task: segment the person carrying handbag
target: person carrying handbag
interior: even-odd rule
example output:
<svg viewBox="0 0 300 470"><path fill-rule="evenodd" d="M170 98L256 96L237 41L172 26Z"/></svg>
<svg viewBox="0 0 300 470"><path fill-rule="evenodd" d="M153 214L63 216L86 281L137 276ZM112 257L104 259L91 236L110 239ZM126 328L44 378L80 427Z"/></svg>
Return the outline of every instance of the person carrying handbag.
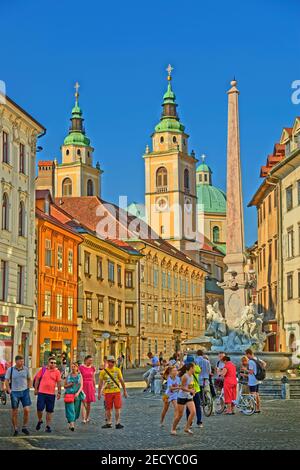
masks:
<svg viewBox="0 0 300 470"><path fill-rule="evenodd" d="M73 362L71 365L71 371L68 375L65 380L64 386L65 390L64 400L65 404L65 412L67 420L69 424L69 429L74 432L75 429L75 422L80 416L82 402L85 398L85 395L83 391L83 379L81 374L79 371L79 367L77 363Z"/></svg>
<svg viewBox="0 0 300 470"><path fill-rule="evenodd" d="M120 422L120 411L122 407L122 402L120 385L122 386L125 398L127 398L127 393L124 381L122 375L121 370L115 366L115 360L114 356L108 356L107 360L108 366L100 372L98 394L98 400L101 400L102 390L103 390L106 407L106 417L107 421L105 425L102 426L102 428L112 428L112 412L113 406L115 409L116 429L122 429L124 426Z"/></svg>

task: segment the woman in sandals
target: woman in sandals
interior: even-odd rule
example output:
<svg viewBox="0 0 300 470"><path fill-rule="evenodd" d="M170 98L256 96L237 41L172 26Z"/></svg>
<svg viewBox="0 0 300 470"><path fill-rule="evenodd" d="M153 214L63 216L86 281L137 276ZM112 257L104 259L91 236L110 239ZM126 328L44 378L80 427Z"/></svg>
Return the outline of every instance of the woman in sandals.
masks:
<svg viewBox="0 0 300 470"><path fill-rule="evenodd" d="M194 419L196 412L195 405L193 399L195 393L194 384L194 380L195 367L194 363L188 363L181 368L178 375L181 377L181 384L180 389L178 393L176 414L173 423L171 431L172 436L177 434L176 429L184 413L186 406L189 411L189 415L184 431L189 434L193 434L192 430L190 429Z"/></svg>
<svg viewBox="0 0 300 470"><path fill-rule="evenodd" d="M171 403L173 407L176 415L177 402L178 392L180 388L181 381L178 375L178 371L176 367L168 367L165 372L164 376L167 380L167 388L166 393L163 397L163 402L164 404L161 416L160 426L163 427L164 420L167 413Z"/></svg>
<svg viewBox="0 0 300 470"><path fill-rule="evenodd" d="M234 414L234 410L235 402L237 394L237 385L236 370L236 366L230 361L230 357L226 356L223 359L224 367L221 372L224 378L224 400L226 405L226 409L225 414L232 415Z"/></svg>
<svg viewBox="0 0 300 470"><path fill-rule="evenodd" d="M65 390L65 412L67 420L69 424L69 429L74 432L75 428L75 421L79 418L81 409L82 401L85 397L84 393L82 392L83 386L83 381L82 376L79 371L79 367L77 363L71 363L71 371L68 375L65 380L64 386Z"/></svg>
<svg viewBox="0 0 300 470"><path fill-rule="evenodd" d="M91 355L87 355L84 360L84 364L80 365L79 370L83 378L83 390L86 396L84 402L84 406L82 407L83 421L84 424L90 422L90 417L91 403L96 402L96 391L95 374L96 370L93 364L93 359Z"/></svg>

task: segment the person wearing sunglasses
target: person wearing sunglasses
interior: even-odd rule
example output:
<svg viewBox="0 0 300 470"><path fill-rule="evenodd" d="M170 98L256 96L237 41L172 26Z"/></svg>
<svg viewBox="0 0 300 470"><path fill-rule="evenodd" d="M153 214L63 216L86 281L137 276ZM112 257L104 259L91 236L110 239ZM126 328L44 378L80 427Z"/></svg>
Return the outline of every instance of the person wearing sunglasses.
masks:
<svg viewBox="0 0 300 470"><path fill-rule="evenodd" d="M36 427L36 431L40 430L43 423L43 413L46 409L46 426L45 431L49 433L52 432L51 427L51 422L55 404L55 399L60 399L61 395L61 374L56 365L56 359L53 357L49 357L47 366L40 369L35 378L34 384L35 390L35 395L37 395L37 412L38 422ZM55 395L56 391L57 386L57 396Z"/></svg>

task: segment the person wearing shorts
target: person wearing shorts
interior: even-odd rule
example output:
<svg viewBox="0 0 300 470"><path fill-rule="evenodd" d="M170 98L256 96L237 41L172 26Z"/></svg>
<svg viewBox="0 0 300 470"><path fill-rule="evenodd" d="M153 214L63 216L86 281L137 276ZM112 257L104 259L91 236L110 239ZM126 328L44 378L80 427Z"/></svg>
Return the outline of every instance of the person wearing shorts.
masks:
<svg viewBox="0 0 300 470"><path fill-rule="evenodd" d="M107 367L102 370L99 377L98 400L100 400L103 392L105 401L106 415L106 423L101 427L104 429L108 428L112 428L112 413L113 407L115 410L115 415L116 429L121 429L125 427L120 423L120 418L122 405L122 401L120 385L121 385L123 389L124 397L127 398L127 393L124 381L122 375L121 370L115 366L115 360L114 356L107 356Z"/></svg>
<svg viewBox="0 0 300 470"><path fill-rule="evenodd" d="M5 385L7 393L10 394L12 413L12 422L14 430L13 436L18 436L18 409L20 402L23 408L23 422L22 431L25 435L29 435L28 427L29 414L31 403L30 395L29 391L31 386L31 377L29 369L24 364L24 357L18 354L15 358L15 366L8 368L5 377Z"/></svg>
<svg viewBox="0 0 300 470"><path fill-rule="evenodd" d="M46 409L46 426L45 431L49 433L52 432L51 427L51 422L54 410L56 397L55 394L56 385L58 389L57 396L58 401L61 396L61 375L60 371L56 368L56 362L55 358L51 357L48 360L48 367L40 369L35 378L35 395L37 395L37 410L38 422L36 426L36 430L39 431L43 422L43 413Z"/></svg>
<svg viewBox="0 0 300 470"><path fill-rule="evenodd" d="M189 414L187 422L184 428L184 432L189 434L193 434L191 427L194 417L196 413L195 405L193 399L195 393L194 382L195 366L193 362L186 364L180 369L178 376L181 377L181 384L177 399L177 404L175 417L172 425L171 434L173 435L177 435L176 429L184 413L185 407L189 409Z"/></svg>
<svg viewBox="0 0 300 470"><path fill-rule="evenodd" d="M255 358L252 350L248 348L245 352L248 359L248 383L250 394L253 395L256 401L256 408L255 413L259 413L261 412L260 405L261 405L259 393L259 380L256 379L257 369L256 358Z"/></svg>

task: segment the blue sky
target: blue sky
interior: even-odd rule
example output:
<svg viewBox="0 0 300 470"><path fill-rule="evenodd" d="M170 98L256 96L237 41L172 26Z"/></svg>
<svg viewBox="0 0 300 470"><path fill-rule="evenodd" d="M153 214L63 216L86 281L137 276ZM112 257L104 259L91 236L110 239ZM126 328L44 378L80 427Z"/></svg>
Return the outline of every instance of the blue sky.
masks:
<svg viewBox="0 0 300 470"><path fill-rule="evenodd" d="M177 98L179 114L190 136L190 149L194 149L197 157L206 152L208 162L212 168L214 184L224 189L226 176L227 89L233 76L237 78L240 91L241 154L242 160L244 203L245 207L260 183L259 170L280 137L282 127L291 126L295 117L300 114L300 106L291 103L291 83L300 78L299 55L299 28L300 4L298 0L252 0L236 2L190 0L186 2L175 0L129 1L67 0L56 1L20 0L2 0L0 10L1 23L0 34L1 53L0 79L5 81L8 95L44 124L48 132L40 143L44 150L37 156L41 159L60 158L60 146L67 132L73 99L75 80L80 82L80 103L84 113L86 129L95 149L95 162L99 161L104 171L102 197L117 203L119 194L128 196L128 200L144 201L144 163L142 155L160 115L162 96L166 87L166 66L170 63L174 66L173 85ZM246 242L250 244L256 240L256 209L245 209Z"/></svg>

